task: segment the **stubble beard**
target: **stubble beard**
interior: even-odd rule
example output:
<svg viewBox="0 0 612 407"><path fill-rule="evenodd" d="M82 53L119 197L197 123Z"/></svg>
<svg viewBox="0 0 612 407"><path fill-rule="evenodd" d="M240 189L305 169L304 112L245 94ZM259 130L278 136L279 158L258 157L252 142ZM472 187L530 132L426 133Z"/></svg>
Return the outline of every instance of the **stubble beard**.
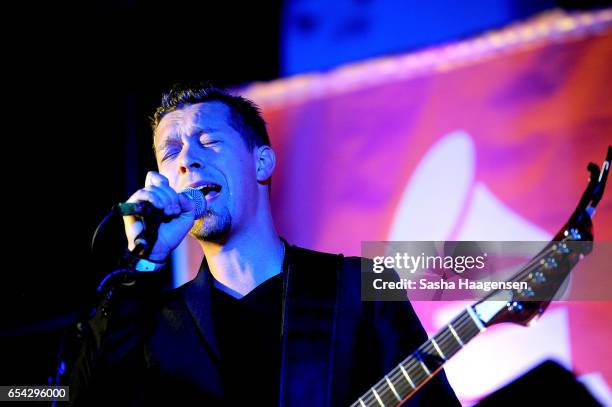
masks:
<svg viewBox="0 0 612 407"><path fill-rule="evenodd" d="M218 241L223 239L230 231L232 220L231 215L226 207L219 211L215 211L209 208L202 217L196 220L190 231L190 235L201 241Z"/></svg>

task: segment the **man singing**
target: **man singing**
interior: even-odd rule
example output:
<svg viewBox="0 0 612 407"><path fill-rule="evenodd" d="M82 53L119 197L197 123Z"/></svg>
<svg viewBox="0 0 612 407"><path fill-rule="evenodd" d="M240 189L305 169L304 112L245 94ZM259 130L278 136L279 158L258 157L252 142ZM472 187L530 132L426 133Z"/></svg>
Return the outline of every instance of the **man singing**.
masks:
<svg viewBox="0 0 612 407"><path fill-rule="evenodd" d="M134 272L134 279L116 286L81 330L77 357L69 373L73 403L82 405L114 403L144 405L172 402L181 405L343 406L352 403L426 340L426 335L409 302L366 302L360 300L360 266L362 259L317 252L290 245L276 233L270 205L270 184L276 161L263 118L253 102L207 85L194 88L176 87L165 95L153 118L154 144L158 172L149 171L144 187L133 194L127 202L147 202L163 211L168 221L160 224L157 239L149 254L134 267L161 270L171 254L188 233L198 240L205 257L196 279L181 287L163 292L150 282L150 274ZM459 405L442 371L407 401L406 405ZM178 192L188 187L199 189L205 198L206 208L202 216L195 220L194 203ZM140 217L123 217L130 250L144 226Z"/></svg>

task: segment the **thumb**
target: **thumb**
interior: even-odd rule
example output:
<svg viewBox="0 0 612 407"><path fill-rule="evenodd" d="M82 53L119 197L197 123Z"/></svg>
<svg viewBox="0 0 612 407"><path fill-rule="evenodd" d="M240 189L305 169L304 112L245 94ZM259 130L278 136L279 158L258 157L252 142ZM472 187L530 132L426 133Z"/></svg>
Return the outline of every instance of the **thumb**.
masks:
<svg viewBox="0 0 612 407"><path fill-rule="evenodd" d="M193 217L195 210L195 206L196 208L195 202L184 194L179 194L179 202L181 210L181 214L185 214L188 213L192 215Z"/></svg>

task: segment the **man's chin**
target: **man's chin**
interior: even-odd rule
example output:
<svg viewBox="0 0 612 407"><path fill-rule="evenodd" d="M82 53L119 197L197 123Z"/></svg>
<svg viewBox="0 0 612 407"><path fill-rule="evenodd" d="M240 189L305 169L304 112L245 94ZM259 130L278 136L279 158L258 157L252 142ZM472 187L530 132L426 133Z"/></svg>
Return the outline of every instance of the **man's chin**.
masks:
<svg viewBox="0 0 612 407"><path fill-rule="evenodd" d="M227 212L220 214L209 210L200 218L196 220L190 232L190 235L198 240L205 241L212 241L216 242L224 240L227 236L231 227L231 215Z"/></svg>

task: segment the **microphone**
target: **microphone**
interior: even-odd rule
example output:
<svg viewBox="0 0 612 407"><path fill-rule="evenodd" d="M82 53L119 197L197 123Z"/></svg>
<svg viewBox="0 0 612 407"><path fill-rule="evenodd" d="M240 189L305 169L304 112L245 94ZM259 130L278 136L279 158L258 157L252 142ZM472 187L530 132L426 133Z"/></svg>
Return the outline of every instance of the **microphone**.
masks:
<svg viewBox="0 0 612 407"><path fill-rule="evenodd" d="M174 216L165 215L162 210L156 207L149 202L125 203L126 202L116 205L117 212L122 216L136 215L145 218L153 216L158 217L164 222L166 222L174 218ZM195 219L200 218L204 213L206 206L204 195L197 189L189 187L180 192L179 194L194 202L195 206Z"/></svg>
<svg viewBox="0 0 612 407"><path fill-rule="evenodd" d="M134 242L136 246L133 251L137 255L141 257L145 257L149 255L157 239L158 229L161 223L167 222L178 216L169 216L164 213L163 210L156 207L149 202L138 202L136 203L121 203L115 206L115 210L122 216L136 215L141 217L144 227L141 233L136 237ZM197 189L189 187L178 194L194 202L195 206L194 211L195 215L195 219L200 218L204 213L206 206L204 195ZM136 259L132 255L132 260Z"/></svg>

